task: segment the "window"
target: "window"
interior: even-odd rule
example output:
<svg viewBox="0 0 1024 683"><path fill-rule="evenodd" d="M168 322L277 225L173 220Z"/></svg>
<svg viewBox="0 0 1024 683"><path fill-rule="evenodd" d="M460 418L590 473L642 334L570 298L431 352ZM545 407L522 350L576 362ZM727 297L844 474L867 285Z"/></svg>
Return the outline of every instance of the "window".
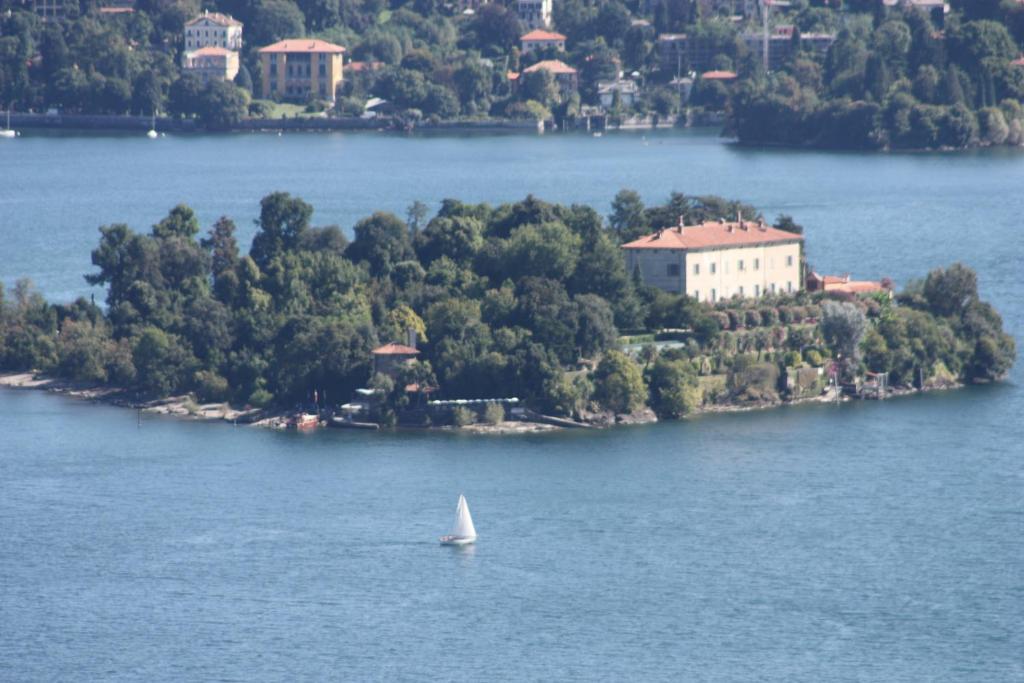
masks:
<svg viewBox="0 0 1024 683"><path fill-rule="evenodd" d="M714 262L710 264L710 272L711 274L715 274L716 272L716 265Z"/></svg>
<svg viewBox="0 0 1024 683"><path fill-rule="evenodd" d="M760 286L759 284L755 284L754 296L759 298L760 294Z"/></svg>
<svg viewBox="0 0 1024 683"><path fill-rule="evenodd" d="M269 67L269 72L270 76L275 77L276 77L277 73L277 66L275 63L271 63Z"/></svg>
<svg viewBox="0 0 1024 683"><path fill-rule="evenodd" d="M792 266L793 264L793 257L794 256L790 255L786 257L786 266Z"/></svg>
<svg viewBox="0 0 1024 683"><path fill-rule="evenodd" d="M771 283L770 286L770 290L772 294L775 294L776 292L776 285L775 283Z"/></svg>
<svg viewBox="0 0 1024 683"><path fill-rule="evenodd" d="M324 77L326 76L326 64L322 62L319 65L318 70L319 76Z"/></svg>
<svg viewBox="0 0 1024 683"><path fill-rule="evenodd" d="M744 260L740 259L739 261L738 259L738 271L744 271L745 267Z"/></svg>
<svg viewBox="0 0 1024 683"><path fill-rule="evenodd" d="M700 300L699 291L700 290L693 290L693 298L698 301Z"/></svg>
<svg viewBox="0 0 1024 683"><path fill-rule="evenodd" d="M740 296L744 296L744 287L739 285L738 292Z"/></svg>
<svg viewBox="0 0 1024 683"><path fill-rule="evenodd" d="M792 282L790 281L791 282L787 282L787 292L792 292Z"/></svg>
<svg viewBox="0 0 1024 683"><path fill-rule="evenodd" d="M753 267L755 271L759 269L760 265L760 261L758 257L754 259Z"/></svg>
<svg viewBox="0 0 1024 683"><path fill-rule="evenodd" d="M699 275L700 273L700 265L699 263L695 263L693 267L693 274L695 275Z"/></svg>
<svg viewBox="0 0 1024 683"><path fill-rule="evenodd" d="M680 274L680 268L679 264L668 264L667 269L667 275L671 277L678 277Z"/></svg>
<svg viewBox="0 0 1024 683"><path fill-rule="evenodd" d="M711 291L711 301L714 302L717 300L717 296L716 289L712 288Z"/></svg>

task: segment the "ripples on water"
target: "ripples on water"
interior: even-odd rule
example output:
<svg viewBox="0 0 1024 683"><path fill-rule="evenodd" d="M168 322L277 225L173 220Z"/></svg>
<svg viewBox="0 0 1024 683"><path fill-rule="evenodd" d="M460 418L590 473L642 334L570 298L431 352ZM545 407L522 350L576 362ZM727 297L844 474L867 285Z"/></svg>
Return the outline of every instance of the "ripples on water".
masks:
<svg viewBox="0 0 1024 683"><path fill-rule="evenodd" d="M138 429L134 413L30 392L0 391L0 679L370 679L977 680L1024 680L1024 477L1021 391L1011 383L877 403L793 408L602 432L487 439L447 434L279 433L151 418ZM825 270L904 279L958 258L978 268L984 293L995 301L1018 338L1024 314L1018 293L1021 156L1005 154L875 156L743 151L698 134L635 136L459 139L334 136L55 139L26 137L0 150L0 165L21 170L0 184L1 280L29 272L55 297L78 294L98 223L125 220L144 228L178 200L190 200L206 223L227 212L245 227L263 193L280 187L302 194L318 208L317 220L345 225L374 209L455 195L471 200L516 199L531 191L552 199L606 205L619 186L633 186L652 199L677 189L742 197L773 213L788 211L809 228L811 259ZM460 490L467 494L482 540L463 551L439 547Z"/></svg>

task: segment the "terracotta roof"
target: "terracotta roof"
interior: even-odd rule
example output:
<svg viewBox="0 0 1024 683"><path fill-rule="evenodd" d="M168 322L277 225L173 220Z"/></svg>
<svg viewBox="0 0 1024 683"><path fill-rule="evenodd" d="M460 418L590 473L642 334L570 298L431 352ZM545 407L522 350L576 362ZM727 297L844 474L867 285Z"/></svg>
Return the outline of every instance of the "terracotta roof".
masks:
<svg viewBox="0 0 1024 683"><path fill-rule="evenodd" d="M378 70L384 67L384 62L374 61L351 61L345 66L349 70L355 72Z"/></svg>
<svg viewBox="0 0 1024 683"><path fill-rule="evenodd" d="M622 245L622 249L671 249L680 250L722 247L738 247L777 242L791 242L802 241L802 235L783 231L767 225L763 226L751 221L745 221L741 224L736 222L708 222L697 226L677 227L668 228Z"/></svg>
<svg viewBox="0 0 1024 683"><path fill-rule="evenodd" d="M520 40L525 42L528 41L565 41L567 37L559 33L552 32L536 29L522 36Z"/></svg>
<svg viewBox="0 0 1024 683"><path fill-rule="evenodd" d="M373 350L372 353L376 355L418 355L420 352L416 349L405 345L394 343L389 343Z"/></svg>
<svg viewBox="0 0 1024 683"><path fill-rule="evenodd" d="M737 78L737 74L735 72L722 70L711 70L713 71L708 71L701 74L701 78L705 80L732 80Z"/></svg>
<svg viewBox="0 0 1024 683"><path fill-rule="evenodd" d="M258 53L299 53L303 52L318 53L334 53L339 54L345 52L347 48L317 39L287 39L259 49Z"/></svg>
<svg viewBox="0 0 1024 683"><path fill-rule="evenodd" d="M559 60L543 60L523 70L523 73L532 73L542 70L546 70L555 75L566 74L576 74L577 70L571 67Z"/></svg>
<svg viewBox="0 0 1024 683"><path fill-rule="evenodd" d="M234 52L222 47L208 46L187 53L187 55L191 57L214 56L228 56Z"/></svg>
<svg viewBox="0 0 1024 683"><path fill-rule="evenodd" d="M207 12L185 23L185 26L191 26L205 19L207 19L217 24L224 26L242 26L243 24L229 15L214 12L214 13Z"/></svg>
<svg viewBox="0 0 1024 683"><path fill-rule="evenodd" d="M838 285L826 286L825 291L837 291L853 293L866 293L883 291L887 291L885 287L879 282L869 281L851 281Z"/></svg>
<svg viewBox="0 0 1024 683"><path fill-rule="evenodd" d="M1023 56L1011 61L1011 66L1012 65L1020 67L1024 67L1024 56Z"/></svg>

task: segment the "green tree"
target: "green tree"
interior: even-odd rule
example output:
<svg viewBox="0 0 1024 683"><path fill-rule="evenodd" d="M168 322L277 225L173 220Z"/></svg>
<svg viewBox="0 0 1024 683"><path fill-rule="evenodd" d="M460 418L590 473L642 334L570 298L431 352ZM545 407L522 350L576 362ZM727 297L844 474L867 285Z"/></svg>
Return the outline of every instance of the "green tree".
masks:
<svg viewBox="0 0 1024 683"><path fill-rule="evenodd" d="M353 229L355 238L346 251L346 256L356 262L366 262L372 275L376 277L387 276L397 263L410 259L414 254L410 237L405 223L393 214L385 212L376 212L370 217L359 221Z"/></svg>
<svg viewBox="0 0 1024 683"><path fill-rule="evenodd" d="M594 396L601 406L616 413L625 414L634 412L644 406L647 391L640 367L626 355L618 351L609 351L602 359L593 375L595 389Z"/></svg>
<svg viewBox="0 0 1024 683"><path fill-rule="evenodd" d="M679 418L696 410L700 405L702 398L696 375L689 360L658 358L651 370L650 388L651 398L651 406L660 418Z"/></svg>

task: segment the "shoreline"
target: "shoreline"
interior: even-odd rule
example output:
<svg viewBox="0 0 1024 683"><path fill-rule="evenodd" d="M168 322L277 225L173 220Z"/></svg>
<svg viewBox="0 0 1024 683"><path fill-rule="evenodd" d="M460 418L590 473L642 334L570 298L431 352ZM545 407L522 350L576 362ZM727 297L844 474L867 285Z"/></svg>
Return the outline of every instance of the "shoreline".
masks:
<svg viewBox="0 0 1024 683"><path fill-rule="evenodd" d="M189 395L175 396L147 401L133 400L128 391L120 388L84 384L53 378L39 377L30 372L0 373L0 389L19 390L37 390L86 401L135 410L149 414L205 422L224 421L232 424L284 430L291 411L232 408L227 402L199 404ZM626 415L594 414L595 421L579 422L565 418L550 418L540 415L535 419L505 421L497 424L477 423L456 427L449 425L409 428L416 431L436 431L477 435L503 435L571 431L581 428L602 430L614 427L649 424L663 422L648 407L636 413ZM753 412L789 406L836 403L835 390L817 396L746 405L736 404L713 404L705 406L675 421L681 422L706 415ZM965 383L953 383L920 388L894 388L883 400L933 392L965 388ZM841 394L837 402L848 403L856 399ZM323 422L317 428L331 428Z"/></svg>

